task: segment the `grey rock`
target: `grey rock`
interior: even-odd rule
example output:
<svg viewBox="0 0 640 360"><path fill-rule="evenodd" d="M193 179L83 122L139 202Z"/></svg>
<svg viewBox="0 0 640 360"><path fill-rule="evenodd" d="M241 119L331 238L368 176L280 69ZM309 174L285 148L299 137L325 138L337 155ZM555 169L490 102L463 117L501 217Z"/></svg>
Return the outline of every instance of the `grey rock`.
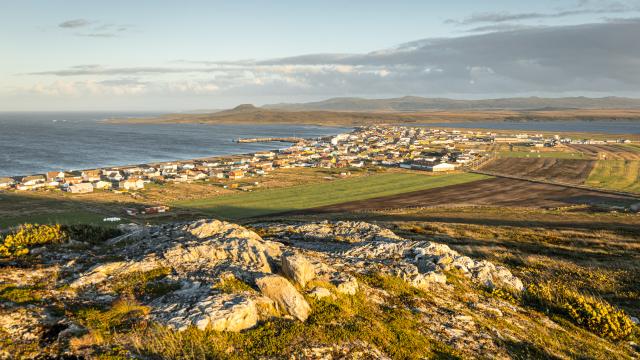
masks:
<svg viewBox="0 0 640 360"><path fill-rule="evenodd" d="M307 258L300 254L282 255L282 271L287 277L299 285L304 288L309 281L314 279L316 275L315 269L312 263Z"/></svg>
<svg viewBox="0 0 640 360"><path fill-rule="evenodd" d="M256 284L262 293L264 295L274 301L280 309L301 321L305 321L308 317L311 309L309 305L302 295L297 290L286 278L278 275L269 275L257 279Z"/></svg>

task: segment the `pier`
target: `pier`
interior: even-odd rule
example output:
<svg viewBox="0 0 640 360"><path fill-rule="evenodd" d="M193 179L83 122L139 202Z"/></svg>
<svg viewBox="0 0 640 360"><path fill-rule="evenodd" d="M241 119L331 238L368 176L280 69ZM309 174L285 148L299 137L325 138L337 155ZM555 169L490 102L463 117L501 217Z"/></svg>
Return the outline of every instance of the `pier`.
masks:
<svg viewBox="0 0 640 360"><path fill-rule="evenodd" d="M265 138L240 138L236 140L236 142L241 143L247 143L268 142L279 142L296 143L304 140L303 138L293 137L269 137Z"/></svg>

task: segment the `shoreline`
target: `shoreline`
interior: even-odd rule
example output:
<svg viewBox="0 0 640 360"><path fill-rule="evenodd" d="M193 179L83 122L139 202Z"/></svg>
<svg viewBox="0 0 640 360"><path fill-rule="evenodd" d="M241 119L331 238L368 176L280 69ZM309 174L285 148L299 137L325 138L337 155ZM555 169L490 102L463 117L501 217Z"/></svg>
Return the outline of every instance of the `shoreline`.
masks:
<svg viewBox="0 0 640 360"><path fill-rule="evenodd" d="M260 137L228 139L229 143L243 144L254 143L273 143L275 146L253 152L237 152L217 155L213 154L201 157L191 157L180 159L175 158L157 161L146 161L116 165L108 165L75 169L59 170L65 172L79 172L108 169L121 170L129 168L149 166L154 167L175 163L185 163L199 161L208 161L252 156L258 152L280 151L287 148L296 143L290 140L305 141L327 139L336 134L316 137L301 138L295 137ZM511 135L519 133L531 133L549 136L556 134L564 135L569 138L598 140L604 138L608 139L617 138L623 138L632 139L633 144L640 144L640 134L616 134L593 132L559 131L547 130L509 129L455 127L455 124L469 124L475 121L460 121L449 123L453 126L442 125L440 122L436 127L428 123L422 124L380 124L374 125L382 127L397 127L454 130L462 132L488 132L503 135ZM48 171L19 175L0 176L0 178L10 178L16 180L26 177L45 175ZM237 126L266 125L288 125L286 124L263 123L219 124L206 123L202 125L232 125ZM351 126L343 128L347 134L352 132L360 126ZM321 124L309 125L309 126L328 127L335 127L335 125ZM508 121L512 123L531 122L536 121ZM135 125L150 125L153 123L135 123ZM584 120L572 120L581 123ZM174 123L158 123L161 125ZM494 122L508 122L503 120ZM279 142L283 146L276 146ZM571 120L557 120L561 121L573 121ZM58 171L54 169L49 171Z"/></svg>

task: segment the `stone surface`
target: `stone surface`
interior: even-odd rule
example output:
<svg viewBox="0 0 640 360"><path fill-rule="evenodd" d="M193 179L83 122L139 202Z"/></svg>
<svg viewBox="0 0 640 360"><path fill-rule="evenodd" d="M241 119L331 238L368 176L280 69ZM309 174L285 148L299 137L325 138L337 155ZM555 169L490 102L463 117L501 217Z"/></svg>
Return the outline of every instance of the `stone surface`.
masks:
<svg viewBox="0 0 640 360"><path fill-rule="evenodd" d="M317 299L321 299L327 297L331 297L332 295L331 291L329 289L322 287L314 287L309 293L310 296Z"/></svg>
<svg viewBox="0 0 640 360"><path fill-rule="evenodd" d="M201 288L195 286L174 292L151 303L152 308L151 319L180 331L186 330L189 326L194 326L201 330L210 329L218 331L231 331L235 332L254 327L258 320L258 310L254 301L246 296L233 294L210 294L205 287Z"/></svg>
<svg viewBox="0 0 640 360"><path fill-rule="evenodd" d="M269 275L256 280L256 284L262 293L267 297L273 300L282 311L291 315L301 321L305 321L309 315L310 310L310 306L304 298L290 282L284 277L277 275Z"/></svg>
<svg viewBox="0 0 640 360"><path fill-rule="evenodd" d="M297 284L304 288L309 281L314 279L316 275L315 269L312 263L301 254L287 254L282 256L282 262L281 266L283 272L286 276Z"/></svg>

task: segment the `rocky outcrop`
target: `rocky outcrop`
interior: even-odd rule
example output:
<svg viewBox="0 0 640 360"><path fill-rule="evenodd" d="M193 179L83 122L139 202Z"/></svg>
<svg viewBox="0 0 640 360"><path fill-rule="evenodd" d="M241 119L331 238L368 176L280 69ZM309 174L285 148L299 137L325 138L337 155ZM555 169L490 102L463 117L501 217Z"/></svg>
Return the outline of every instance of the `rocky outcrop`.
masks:
<svg viewBox="0 0 640 360"><path fill-rule="evenodd" d="M364 222L339 221L334 223L327 221L316 223L284 224L256 224L255 226L261 228L267 228L271 234L281 237L313 241L357 243L369 241L378 241L403 240L390 230L382 228L376 225Z"/></svg>
<svg viewBox="0 0 640 360"><path fill-rule="evenodd" d="M358 276L377 272L397 276L419 289L435 289L446 284L445 271L455 269L473 281L487 287L504 287L519 291L523 288L522 282L503 267L461 255L447 246L433 242L406 240L379 226L362 222L264 223L254 225L265 238L242 226L218 220L201 220L193 222L167 224L159 226L130 226L125 229L128 233L110 240L102 247L85 248L81 252L69 247L62 247L54 252L46 251L39 252L40 268L31 275L9 275L4 279L20 285L20 279L52 278L57 289L54 293L58 301L97 307L108 305L123 296L124 283L131 282L138 304L147 308L146 320L181 331L191 328L237 332L252 328L262 320L275 316L286 316L305 322L312 310L305 297L317 299L367 294L368 285L358 282ZM16 341L38 341L47 327L64 319L51 319L41 307L13 304L0 308L0 330ZM304 290L313 279L316 286L309 290ZM384 296L371 297L376 301L384 301ZM142 291L148 287L154 291Z"/></svg>

